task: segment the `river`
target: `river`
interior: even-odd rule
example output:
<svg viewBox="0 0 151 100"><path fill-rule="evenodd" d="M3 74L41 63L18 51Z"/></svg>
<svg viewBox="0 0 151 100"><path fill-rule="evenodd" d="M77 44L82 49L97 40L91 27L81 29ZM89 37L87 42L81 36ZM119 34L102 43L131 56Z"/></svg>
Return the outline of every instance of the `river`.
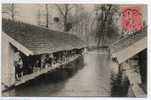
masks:
<svg viewBox="0 0 151 100"><path fill-rule="evenodd" d="M92 50L94 51L89 51L88 53L67 65L66 64L66 68L56 69L54 72L48 73L15 88L8 91L3 94L5 96L22 96L27 97L31 96L38 97L59 96L108 96L106 97L115 96L126 96L127 92L128 84L124 84L124 87L120 85L121 83L121 73L116 74L112 73L113 66L110 65L110 58L107 50ZM120 91L123 90L125 91Z"/></svg>

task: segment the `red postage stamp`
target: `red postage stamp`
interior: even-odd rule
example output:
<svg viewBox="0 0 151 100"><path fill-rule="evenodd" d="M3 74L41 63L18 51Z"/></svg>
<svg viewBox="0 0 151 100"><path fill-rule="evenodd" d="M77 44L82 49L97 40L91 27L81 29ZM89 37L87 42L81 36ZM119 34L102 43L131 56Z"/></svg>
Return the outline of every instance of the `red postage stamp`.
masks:
<svg viewBox="0 0 151 100"><path fill-rule="evenodd" d="M133 32L140 31L143 27L142 17L140 9L137 7L122 7L122 11L121 22L122 28L124 32Z"/></svg>

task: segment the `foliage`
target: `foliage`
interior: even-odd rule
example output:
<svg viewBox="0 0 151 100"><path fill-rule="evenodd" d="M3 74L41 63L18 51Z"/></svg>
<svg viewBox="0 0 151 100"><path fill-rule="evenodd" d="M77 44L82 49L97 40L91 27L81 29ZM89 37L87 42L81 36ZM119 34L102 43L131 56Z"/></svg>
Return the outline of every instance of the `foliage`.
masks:
<svg viewBox="0 0 151 100"><path fill-rule="evenodd" d="M97 5L95 11L96 9L96 17L97 23L96 21L97 25L96 30L96 35L97 45L99 48L100 44L100 43L102 39L102 46L104 46L104 43L105 37L111 38L115 35L118 34L117 19L116 20L117 15L120 15L119 11L119 7L117 5L105 4L103 5Z"/></svg>
<svg viewBox="0 0 151 100"><path fill-rule="evenodd" d="M15 18L17 14L16 8L16 4L7 4L4 6L2 6L3 11L2 12L3 14L7 14L12 20L15 20Z"/></svg>

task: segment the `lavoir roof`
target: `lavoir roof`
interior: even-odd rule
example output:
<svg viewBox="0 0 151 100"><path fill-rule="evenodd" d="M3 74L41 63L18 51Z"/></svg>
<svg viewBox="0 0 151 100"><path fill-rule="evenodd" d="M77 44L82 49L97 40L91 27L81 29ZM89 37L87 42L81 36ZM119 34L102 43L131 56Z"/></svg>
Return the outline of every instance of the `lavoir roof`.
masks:
<svg viewBox="0 0 151 100"><path fill-rule="evenodd" d="M3 33L8 34L6 35L10 37L14 40L11 40L15 42L13 43L14 47L16 42L17 43L21 45L29 51L30 51L32 55L42 54L47 53L51 53L64 50L69 50L79 48L86 47L86 44L76 36L69 33L61 32L50 30L46 28L44 28L37 26L21 22L17 21L13 21L8 19L4 19L3 17L2 22L2 29Z"/></svg>
<svg viewBox="0 0 151 100"><path fill-rule="evenodd" d="M111 45L110 48L112 58L117 58L118 63L120 64L130 58L142 51L147 48L147 27L145 27L140 31L136 32L134 36L134 34L132 35L124 36L126 37L122 38Z"/></svg>

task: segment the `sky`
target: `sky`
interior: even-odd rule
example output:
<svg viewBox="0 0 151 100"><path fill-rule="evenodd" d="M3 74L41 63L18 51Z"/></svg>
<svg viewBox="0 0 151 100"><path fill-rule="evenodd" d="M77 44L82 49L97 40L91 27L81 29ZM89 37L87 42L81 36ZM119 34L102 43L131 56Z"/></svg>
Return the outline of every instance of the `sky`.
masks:
<svg viewBox="0 0 151 100"><path fill-rule="evenodd" d="M23 21L24 22L30 23L31 24L35 24L36 26L37 22L37 17L36 15L39 9L39 7L42 11L43 12L44 12L44 8L45 9L43 4L38 5L40 4L17 4L17 9L16 9L19 14L18 13L16 19L19 20ZM146 8L147 10L146 6L142 5L136 5L140 7L141 11L143 14L143 19L146 20L147 18L147 13ZM92 4L86 4L88 5L83 5L85 11L91 12L94 11L94 5ZM121 5L124 6L131 6L129 5ZM53 12L53 15L55 15L55 12ZM137 6L135 5L130 5L133 6ZM52 12L52 9L48 9L51 10ZM3 5L4 7L4 4Z"/></svg>
<svg viewBox="0 0 151 100"><path fill-rule="evenodd" d="M37 22L37 16L36 15L39 9L40 8L43 13L44 11L44 5L40 4L41 5L37 4L19 4L15 5L17 6L16 12L18 12L17 16L16 17L17 20L22 20L20 21L26 22L31 24L35 24L36 26ZM84 5L84 9L88 11L92 11L94 9L94 5ZM55 13L53 11L53 13L55 17ZM5 6L4 3L3 6Z"/></svg>

